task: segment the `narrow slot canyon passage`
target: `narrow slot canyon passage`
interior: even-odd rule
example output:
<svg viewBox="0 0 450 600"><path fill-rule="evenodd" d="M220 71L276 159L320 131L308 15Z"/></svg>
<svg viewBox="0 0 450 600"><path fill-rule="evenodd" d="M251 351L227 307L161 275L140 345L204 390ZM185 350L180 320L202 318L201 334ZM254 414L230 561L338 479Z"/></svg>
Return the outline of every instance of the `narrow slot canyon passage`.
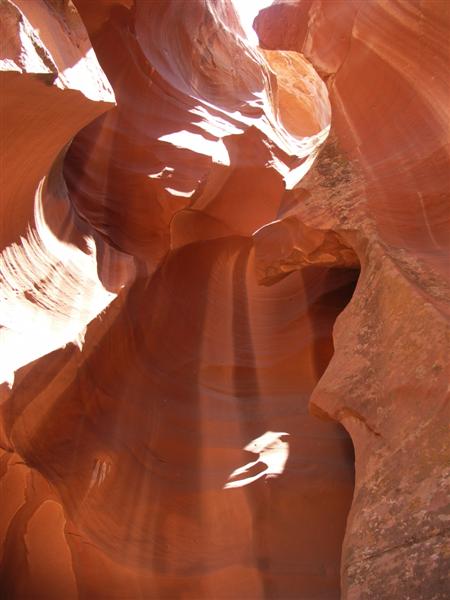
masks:
<svg viewBox="0 0 450 600"><path fill-rule="evenodd" d="M447 70L450 15L438 0L424 2L345 0L0 0L2 51L0 59L0 165L0 583L0 600L447 600L448 569L442 552L447 529L448 403L448 207L445 202L449 171Z"/></svg>
<svg viewBox="0 0 450 600"><path fill-rule="evenodd" d="M57 393L24 453L25 460L57 490L65 507L67 523L65 530L83 598L99 597L108 573L120 598L135 585L144 598L176 598L182 589L185 598L339 598L340 551L353 491L354 463L352 443L342 426L309 415L308 398L333 354L332 330L335 319L350 301L358 274L357 270L310 267L293 272L267 287L257 283L252 242L240 236L192 243L170 253L152 279L138 279L129 290L123 307L67 388L55 382ZM41 393L32 374L21 381L6 408L14 415L17 402L30 401ZM2 584L6 591L14 586L4 573ZM26 526L30 537L39 527L32 527L37 515ZM48 513L47 526L54 523L55 515ZM91 570L92 564L102 564L102 570ZM92 347L89 331L85 343ZM14 563L5 572L15 573Z"/></svg>

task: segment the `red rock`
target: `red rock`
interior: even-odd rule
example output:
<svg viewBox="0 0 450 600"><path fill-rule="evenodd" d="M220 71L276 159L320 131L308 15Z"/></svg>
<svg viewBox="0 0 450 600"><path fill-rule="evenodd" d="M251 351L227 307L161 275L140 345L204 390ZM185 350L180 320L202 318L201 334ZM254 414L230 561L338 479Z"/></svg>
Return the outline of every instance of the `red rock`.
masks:
<svg viewBox="0 0 450 600"><path fill-rule="evenodd" d="M437 5L340 2L288 2L269 7L257 20L264 51L249 45L231 2L6 0L2 5L5 138L4 222L0 271L3 374L0 420L0 587L8 598L339 598L341 547L353 492L353 442L356 453L356 487L343 547L342 590L343 598L443 598L442 575L444 430L446 271L445 255L446 116L444 15Z"/></svg>
<svg viewBox="0 0 450 600"><path fill-rule="evenodd" d="M408 597L422 599L446 597L445 528L448 482L449 435L444 425L449 419L448 389L449 209L449 96L448 83L450 8L443 2L318 2L281 2L260 14L256 23L262 44L271 49L300 50L326 79L332 108L332 132L314 167L285 201L286 207L280 223L300 223L330 236L331 232L352 247L361 262L361 275L352 301L337 321L334 331L335 354L310 399L312 411L340 421L351 434L356 454L356 488L343 548L342 597L351 599ZM271 243L272 270L280 272L296 251L300 268L305 252L284 237L285 249L277 254ZM266 244L263 264L266 272L271 263Z"/></svg>

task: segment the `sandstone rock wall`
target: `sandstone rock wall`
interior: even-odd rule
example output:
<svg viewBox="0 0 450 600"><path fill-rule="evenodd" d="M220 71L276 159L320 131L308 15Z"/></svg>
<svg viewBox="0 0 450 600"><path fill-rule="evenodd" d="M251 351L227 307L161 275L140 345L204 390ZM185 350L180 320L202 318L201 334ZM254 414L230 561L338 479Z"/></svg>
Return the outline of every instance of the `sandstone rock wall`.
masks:
<svg viewBox="0 0 450 600"><path fill-rule="evenodd" d="M2 191L0 341L2 349L0 423L0 587L5 598L340 598L356 599L445 598L445 556L447 429L448 210L447 7L439 2L279 2L261 13L256 23L263 51L248 41L232 3L213 0L191 2L130 0L2 0Z"/></svg>
<svg viewBox="0 0 450 600"><path fill-rule="evenodd" d="M447 594L448 556L445 551L448 529L449 400L448 396L449 234L450 192L448 85L450 12L447 3L441 2L278 2L259 15L256 27L264 48L301 51L326 81L332 109L332 131L312 170L286 198L285 221L332 232L353 248L361 264L361 275L352 301L338 319L334 331L335 354L310 399L312 412L324 413L343 423L354 441L356 458L356 487L343 548L342 581L344 598L444 598ZM295 236L272 265L277 270L299 268L305 259L296 249L302 244ZM262 238L262 265L266 270L271 261L266 241Z"/></svg>

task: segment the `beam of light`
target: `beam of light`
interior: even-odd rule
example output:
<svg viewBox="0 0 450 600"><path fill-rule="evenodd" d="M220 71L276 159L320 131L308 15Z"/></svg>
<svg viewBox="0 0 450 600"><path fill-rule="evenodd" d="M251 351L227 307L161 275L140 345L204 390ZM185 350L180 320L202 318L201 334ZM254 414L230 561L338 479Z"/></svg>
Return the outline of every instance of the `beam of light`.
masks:
<svg viewBox="0 0 450 600"><path fill-rule="evenodd" d="M289 454L289 445L288 441L282 440L281 436L288 436L289 434L285 432L278 432L268 431L250 442L244 449L255 454L260 455L258 459L236 469L229 475L228 480L223 489L228 489L246 486L263 477L268 478L277 477L283 473ZM256 470L258 472L254 475L250 474Z"/></svg>
<svg viewBox="0 0 450 600"><path fill-rule="evenodd" d="M255 18L260 11L273 3L273 0L232 0L233 3L238 14L243 28L248 38L252 45L257 46L259 42L258 37L253 28L253 22Z"/></svg>

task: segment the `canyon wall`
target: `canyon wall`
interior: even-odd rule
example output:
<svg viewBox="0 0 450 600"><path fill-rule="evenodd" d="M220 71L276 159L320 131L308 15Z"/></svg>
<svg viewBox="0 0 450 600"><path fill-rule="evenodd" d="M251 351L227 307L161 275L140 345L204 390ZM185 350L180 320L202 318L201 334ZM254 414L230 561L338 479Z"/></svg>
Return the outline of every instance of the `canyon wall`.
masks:
<svg viewBox="0 0 450 600"><path fill-rule="evenodd" d="M261 49L248 41L232 2L213 0L179 2L168 0L4 0L0 4L2 39L1 71L2 159L0 342L2 351L0 413L0 588L4 598L165 598L444 599L448 440L448 141L448 7L442 2L291 1L274 3L256 18Z"/></svg>
<svg viewBox="0 0 450 600"><path fill-rule="evenodd" d="M330 230L348 241L361 262L361 273L353 300L337 320L334 330L335 355L311 397L311 410L342 422L349 432L355 445L356 465L355 492L343 547L342 576L343 598L443 598L447 595L448 491L449 435L448 361L450 177L449 160L449 57L450 8L447 3L433 0L420 2L280 2L259 14L256 27L264 48L301 51L327 82L332 110L332 131L312 170L290 194L285 215L312 228ZM302 239L296 236L276 259L275 268L290 268Z"/></svg>

